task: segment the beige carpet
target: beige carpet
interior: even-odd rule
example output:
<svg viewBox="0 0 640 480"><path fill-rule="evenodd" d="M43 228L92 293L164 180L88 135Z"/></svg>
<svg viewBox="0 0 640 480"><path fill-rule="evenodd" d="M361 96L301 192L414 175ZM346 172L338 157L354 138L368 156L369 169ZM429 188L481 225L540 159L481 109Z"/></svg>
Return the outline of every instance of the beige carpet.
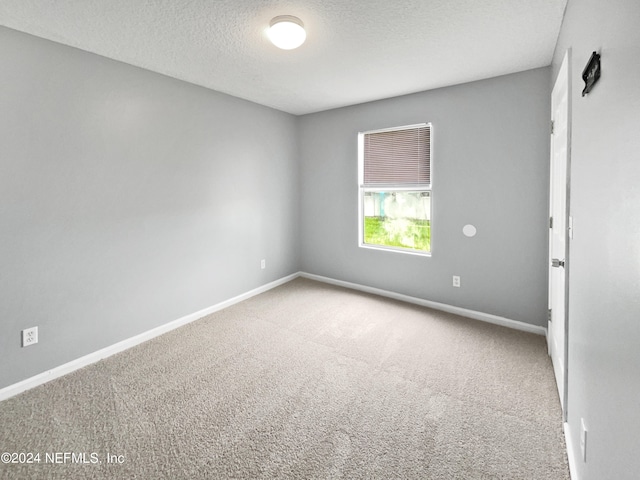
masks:
<svg viewBox="0 0 640 480"><path fill-rule="evenodd" d="M0 478L97 479L135 478L140 479L507 479L564 480L569 478L558 398L544 338L407 304L305 280L299 279L64 377L0 403L0 452L40 452L40 464L0 464ZM63 457L64 452L86 455Z"/></svg>

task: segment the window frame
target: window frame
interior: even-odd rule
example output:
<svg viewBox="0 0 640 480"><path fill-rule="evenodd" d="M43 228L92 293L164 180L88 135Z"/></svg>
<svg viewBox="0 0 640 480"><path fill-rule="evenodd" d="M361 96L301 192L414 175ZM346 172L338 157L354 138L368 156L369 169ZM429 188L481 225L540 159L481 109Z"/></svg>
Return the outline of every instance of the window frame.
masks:
<svg viewBox="0 0 640 480"><path fill-rule="evenodd" d="M422 123L358 132L358 246L361 248L414 255L424 257L431 257L433 252L433 232L432 227L433 219L433 126L430 122ZM365 243L364 238L364 197L366 192L391 192L397 192L402 191L429 192L429 209L430 251L425 251L403 247L381 245ZM397 131L429 127L429 158L430 182L428 186L423 184L410 185L384 184L368 187L364 186L364 143L365 135L371 134Z"/></svg>

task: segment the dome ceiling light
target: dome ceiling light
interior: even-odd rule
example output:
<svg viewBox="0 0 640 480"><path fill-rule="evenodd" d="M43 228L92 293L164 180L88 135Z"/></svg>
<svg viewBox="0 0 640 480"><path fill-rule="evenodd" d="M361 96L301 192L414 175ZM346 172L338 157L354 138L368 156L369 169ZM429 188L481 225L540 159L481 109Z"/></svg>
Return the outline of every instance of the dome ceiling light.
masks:
<svg viewBox="0 0 640 480"><path fill-rule="evenodd" d="M286 15L274 17L270 23L270 27L267 32L269 38L273 44L279 48L287 50L295 49L304 43L306 35L302 21L297 17Z"/></svg>

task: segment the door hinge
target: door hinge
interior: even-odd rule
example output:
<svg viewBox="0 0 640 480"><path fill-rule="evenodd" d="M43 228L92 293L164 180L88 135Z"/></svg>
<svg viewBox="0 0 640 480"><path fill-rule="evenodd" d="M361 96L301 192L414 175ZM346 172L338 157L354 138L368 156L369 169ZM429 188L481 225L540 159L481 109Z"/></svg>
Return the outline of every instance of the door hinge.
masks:
<svg viewBox="0 0 640 480"><path fill-rule="evenodd" d="M553 217L550 217L549 220L549 228L552 229L553 229Z"/></svg>
<svg viewBox="0 0 640 480"><path fill-rule="evenodd" d="M569 239L573 239L573 220L572 216L569 216L568 219L568 225L569 223L568 229L568 233Z"/></svg>
<svg viewBox="0 0 640 480"><path fill-rule="evenodd" d="M555 123L552 119L551 124L551 133L553 136L554 132L554 123Z"/></svg>
<svg viewBox="0 0 640 480"><path fill-rule="evenodd" d="M548 309L548 321L551 322L552 322L552 309Z"/></svg>

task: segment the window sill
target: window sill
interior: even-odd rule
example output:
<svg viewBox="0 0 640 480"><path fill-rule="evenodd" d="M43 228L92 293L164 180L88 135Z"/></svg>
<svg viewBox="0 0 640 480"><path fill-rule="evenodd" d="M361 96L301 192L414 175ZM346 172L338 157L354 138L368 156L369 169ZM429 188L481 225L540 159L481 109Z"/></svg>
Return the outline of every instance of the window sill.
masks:
<svg viewBox="0 0 640 480"><path fill-rule="evenodd" d="M380 246L369 244L360 243L359 247L361 248L386 252L397 253L416 256L423 257L431 257L433 252L422 252L414 250L397 247L390 247Z"/></svg>

